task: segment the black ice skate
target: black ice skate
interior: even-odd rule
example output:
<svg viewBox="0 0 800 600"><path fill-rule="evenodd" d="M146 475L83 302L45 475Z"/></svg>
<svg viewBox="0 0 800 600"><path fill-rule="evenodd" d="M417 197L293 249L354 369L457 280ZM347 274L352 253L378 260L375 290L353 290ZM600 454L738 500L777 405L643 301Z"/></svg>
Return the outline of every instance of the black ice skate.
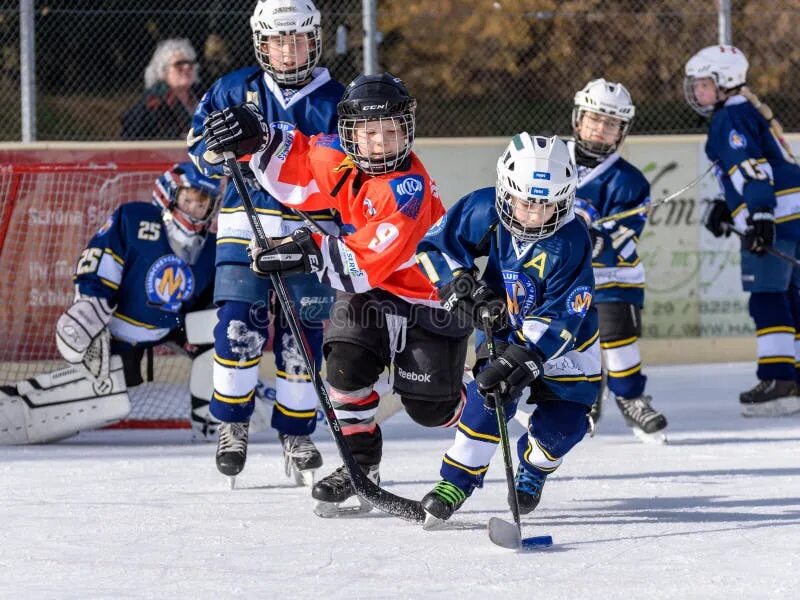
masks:
<svg viewBox="0 0 800 600"><path fill-rule="evenodd" d="M597 433L597 427L602 416L603 403L607 399L608 393L608 389L605 381L606 377L606 373L603 373L603 379L595 401L592 406L587 416L589 424L589 434L591 438Z"/></svg>
<svg viewBox="0 0 800 600"><path fill-rule="evenodd" d="M231 489L235 484L235 477L243 470L246 459L248 439L248 422L234 422L232 423L223 423L218 427L219 435L216 457L217 468L223 474L231 477Z"/></svg>
<svg viewBox="0 0 800 600"><path fill-rule="evenodd" d="M453 514L457 510L462 506L468 496L466 492L454 484L446 480L442 480L436 484L433 490L424 496L421 502L422 506L426 513L425 521L423 525L423 529L430 530L436 529L442 526Z"/></svg>
<svg viewBox="0 0 800 600"><path fill-rule="evenodd" d="M515 485L518 501L520 514L528 514L534 510L540 501L543 487L546 480L547 474L537 471L530 470L519 464L515 480Z"/></svg>
<svg viewBox="0 0 800 600"><path fill-rule="evenodd" d="M790 415L800 412L800 399L797 395L797 386L794 381L782 380L760 380L756 386L740 395L740 404L742 408L742 415L746 417L773 417Z"/></svg>
<svg viewBox="0 0 800 600"><path fill-rule="evenodd" d="M643 395L637 398L627 399L617 396L616 401L627 425L632 428L634 434L644 442L666 443L666 437L663 431L667 425L665 416L651 407L652 397L647 395Z"/></svg>
<svg viewBox="0 0 800 600"><path fill-rule="evenodd" d="M308 435L291 435L279 433L279 438L282 445L285 464L285 470L287 477L293 477L296 483L301 486L313 486L315 471L323 465L322 456Z"/></svg>
<svg viewBox="0 0 800 600"><path fill-rule="evenodd" d="M357 496L349 474L345 466L341 466L332 473L315 484L312 489L312 497L318 502L314 509L314 513L323 518L329 518L345 516L353 516L371 511L373 507L370 503ZM367 477L378 486L380 482L379 465L374 465L362 468ZM343 506L340 505L354 496L359 503L355 505Z"/></svg>

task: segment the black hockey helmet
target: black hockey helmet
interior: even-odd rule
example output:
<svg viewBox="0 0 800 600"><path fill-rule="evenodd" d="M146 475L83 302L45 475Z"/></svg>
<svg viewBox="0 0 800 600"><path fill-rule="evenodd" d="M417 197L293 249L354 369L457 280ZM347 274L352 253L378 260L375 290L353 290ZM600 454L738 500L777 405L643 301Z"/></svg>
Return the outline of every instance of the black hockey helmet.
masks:
<svg viewBox="0 0 800 600"><path fill-rule="evenodd" d="M397 169L409 155L414 140L416 99L411 96L402 80L389 73L375 75L361 75L349 84L337 108L339 119L338 130L344 151L363 172L372 175L388 173Z"/></svg>

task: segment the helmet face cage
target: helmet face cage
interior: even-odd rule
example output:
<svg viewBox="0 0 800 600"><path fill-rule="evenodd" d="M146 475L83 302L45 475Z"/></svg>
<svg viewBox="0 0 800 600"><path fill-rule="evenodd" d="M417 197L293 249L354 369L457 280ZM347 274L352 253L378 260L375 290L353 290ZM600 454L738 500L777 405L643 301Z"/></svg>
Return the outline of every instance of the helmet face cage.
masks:
<svg viewBox="0 0 800 600"><path fill-rule="evenodd" d="M343 150L362 172L371 175L379 175L389 173L398 169L408 157L412 149L415 132L415 115L412 107L400 113L387 116L365 117L340 117L338 123L338 131ZM381 143L384 147L391 146L381 153L370 152L374 143Z"/></svg>
<svg viewBox="0 0 800 600"><path fill-rule="evenodd" d="M554 201L530 197L526 193L509 189L509 178L499 178L495 187L496 194L495 207L503 225L516 239L527 243L539 241L553 235L568 219L572 212L575 195L574 185L571 192L561 199ZM538 225L532 225L529 220L524 221L519 217L524 217L524 212L530 214L550 209L554 208L552 216L543 223Z"/></svg>
<svg viewBox="0 0 800 600"><path fill-rule="evenodd" d="M321 29L318 25L310 32L281 31L281 32L257 30L253 32L253 41L256 58L263 70L269 73L276 82L285 85L294 85L303 83L309 78L320 60L322 44L321 35ZM290 55L297 57L302 53L306 53L306 61L284 70L281 65L273 65L269 49L271 43L276 45L280 53L285 46L290 46ZM298 46L306 46L299 49Z"/></svg>
<svg viewBox="0 0 800 600"><path fill-rule="evenodd" d="M611 115L601 110L590 110L583 107L576 106L573 110L572 117L572 124L576 143L584 153L590 156L601 159L608 157L620 147L625 139L631 127L632 120L625 121L616 115ZM579 126L586 113L592 113L607 117L618 119L620 122L620 131L617 139L614 143L609 143L581 138L579 131Z"/></svg>
<svg viewBox="0 0 800 600"><path fill-rule="evenodd" d="M202 176L191 163L182 163L167 171L158 178L153 193L153 202L162 209L162 216L163 220L180 230L185 236L205 235L218 210L221 199L221 194L219 182ZM196 189L209 198L208 208L204 216L200 218L193 216L180 208L178 202L179 196L184 189Z"/></svg>
<svg viewBox="0 0 800 600"><path fill-rule="evenodd" d="M713 82L716 89L717 98L719 101L719 87L717 84L716 77L710 75L707 77L698 77L687 75L684 79L684 96L687 103L693 110L702 116L707 117L713 113L715 108L715 104L701 105L696 96L694 88L696 80L705 78L709 79Z"/></svg>

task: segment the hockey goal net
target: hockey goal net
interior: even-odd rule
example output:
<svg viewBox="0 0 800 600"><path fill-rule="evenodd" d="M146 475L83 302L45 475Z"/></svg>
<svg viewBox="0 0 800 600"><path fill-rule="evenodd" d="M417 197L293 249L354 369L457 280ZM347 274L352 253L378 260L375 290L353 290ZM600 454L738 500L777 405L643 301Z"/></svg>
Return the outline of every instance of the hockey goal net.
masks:
<svg viewBox="0 0 800 600"><path fill-rule="evenodd" d="M76 260L89 239L118 205L131 201L149 201L156 178L172 165L168 162L158 163L139 163L25 164L0 166L0 273L0 315L2 326L0 337L0 385L11 385L35 375L52 371L64 365L56 349L54 328L59 315L73 301L74 291L72 277ZM188 381L190 362L188 358L160 345L155 350L151 370L146 357L142 366L145 383L129 390L133 410L121 426L134 427L188 427L190 404ZM148 371L152 371L152 381L148 381Z"/></svg>

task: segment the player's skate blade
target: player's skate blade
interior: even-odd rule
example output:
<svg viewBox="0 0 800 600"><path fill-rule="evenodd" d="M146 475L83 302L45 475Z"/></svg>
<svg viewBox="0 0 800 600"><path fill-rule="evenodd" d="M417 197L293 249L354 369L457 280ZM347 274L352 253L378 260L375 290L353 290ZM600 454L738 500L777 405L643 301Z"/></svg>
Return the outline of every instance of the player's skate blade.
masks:
<svg viewBox="0 0 800 600"><path fill-rule="evenodd" d="M535 550L550 547L553 543L552 537L548 535L522 538L519 529L515 524L503 520L493 516L488 523L488 532L491 541L497 545L508 549L526 551Z"/></svg>
<svg viewBox="0 0 800 600"><path fill-rule="evenodd" d="M295 482L298 486L312 487L315 482L315 476L316 470L306 470L302 471L292 468L292 475Z"/></svg>
<svg viewBox="0 0 800 600"><path fill-rule="evenodd" d="M342 518L355 517L372 512L373 505L357 496L357 505L350 504L343 506L344 502L332 502L318 501L313 510L316 515L322 518Z"/></svg>
<svg viewBox="0 0 800 600"><path fill-rule="evenodd" d="M667 444L667 437L663 431L659 431L648 433L637 427L632 427L631 429L634 435L640 440L646 443L663 445Z"/></svg>
<svg viewBox="0 0 800 600"><path fill-rule="evenodd" d="M230 490L234 490L236 485L236 476L230 476L229 479L229 488Z"/></svg>
<svg viewBox="0 0 800 600"><path fill-rule="evenodd" d="M769 401L757 403L741 403L742 410L741 414L745 417L777 417L788 416L800 413L800 396L788 396Z"/></svg>

